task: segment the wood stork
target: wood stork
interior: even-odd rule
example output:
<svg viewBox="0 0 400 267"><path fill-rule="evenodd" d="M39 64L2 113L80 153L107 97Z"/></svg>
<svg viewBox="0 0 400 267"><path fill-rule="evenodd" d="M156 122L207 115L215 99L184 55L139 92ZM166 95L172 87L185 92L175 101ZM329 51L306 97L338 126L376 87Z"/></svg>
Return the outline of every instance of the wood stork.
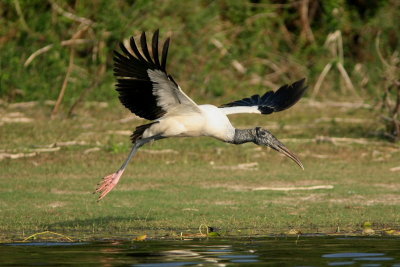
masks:
<svg viewBox="0 0 400 267"><path fill-rule="evenodd" d="M295 104L302 96L307 88L304 84L305 78L290 85L284 85L274 92L270 90L261 96L255 95L217 107L213 105L198 105L184 93L172 77L166 70L167 57L170 39L166 39L162 49L160 62L158 41L159 37L159 30L156 30L152 38L151 55L147 44L145 31L141 34L140 41L142 54L139 50L133 37L130 38L130 45L126 47L123 43L119 43L122 54L116 51L114 55L114 74L117 79L116 89L119 94L119 98L123 105L136 115L153 122L137 127L131 136L133 146L127 158L118 171L103 178L95 192L100 194L98 200L104 198L118 183L128 163L137 152L139 148L148 142L170 137L186 137L209 136L230 144L240 144L251 142L261 146L267 146L284 154L304 169L301 161L267 130L260 127L249 129L237 129L233 127L227 116L232 114L243 113L249 113L268 114L284 110Z"/></svg>

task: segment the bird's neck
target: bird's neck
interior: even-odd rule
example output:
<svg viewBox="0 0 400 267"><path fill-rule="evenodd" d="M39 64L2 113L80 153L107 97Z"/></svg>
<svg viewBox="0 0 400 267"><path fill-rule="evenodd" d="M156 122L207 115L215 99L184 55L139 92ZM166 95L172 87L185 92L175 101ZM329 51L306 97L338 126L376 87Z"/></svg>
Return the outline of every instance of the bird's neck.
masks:
<svg viewBox="0 0 400 267"><path fill-rule="evenodd" d="M249 142L254 142L255 140L256 134L256 130L254 129L235 129L235 133L233 139L230 143L235 144L241 144Z"/></svg>

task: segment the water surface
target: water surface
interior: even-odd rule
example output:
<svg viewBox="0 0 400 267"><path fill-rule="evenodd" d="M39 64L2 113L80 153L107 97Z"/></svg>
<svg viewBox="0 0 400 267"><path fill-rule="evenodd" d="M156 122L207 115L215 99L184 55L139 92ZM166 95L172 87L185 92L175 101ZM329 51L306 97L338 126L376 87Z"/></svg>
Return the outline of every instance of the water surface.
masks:
<svg viewBox="0 0 400 267"><path fill-rule="evenodd" d="M380 266L387 266L400 267L400 238L363 238L307 237L293 238L277 237L275 238L199 239L191 240L153 240L138 242L120 241L71 243L61 242L9 243L0 245L0 261L2 266L7 265L19 266L24 265L97 265L104 266L125 265L141 267L208 266L327 266L361 266L365 267Z"/></svg>

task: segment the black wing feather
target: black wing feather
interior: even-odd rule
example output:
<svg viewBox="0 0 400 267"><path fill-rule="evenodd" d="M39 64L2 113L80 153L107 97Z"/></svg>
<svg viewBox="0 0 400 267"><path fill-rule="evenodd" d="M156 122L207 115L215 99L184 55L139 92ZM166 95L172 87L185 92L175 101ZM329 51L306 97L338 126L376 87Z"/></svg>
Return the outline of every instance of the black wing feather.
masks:
<svg viewBox="0 0 400 267"><path fill-rule="evenodd" d="M148 70L160 70L166 73L166 63L169 44L169 38L165 41L162 53L161 65L158 52L158 42L159 30L154 33L152 40L152 56L149 52L145 33L143 32L140 38L141 53L133 37L130 38L130 47L133 52L132 54L123 43L120 43L121 53L114 51L114 74L117 78L116 90L118 91L121 103L137 116L150 120L154 120L164 115L167 112L157 104L157 99L153 93L153 84L148 75Z"/></svg>
<svg viewBox="0 0 400 267"><path fill-rule="evenodd" d="M290 85L285 85L281 87L275 92L271 91L266 92L263 96L255 95L249 98L246 98L225 104L220 107L224 107L247 106L258 106L258 110L263 114L269 114L273 112L278 112L289 108L295 104L302 96L306 90L308 86L304 86L305 78Z"/></svg>
<svg viewBox="0 0 400 267"><path fill-rule="evenodd" d="M153 35L152 42L152 50L154 61L155 64L160 66L160 64L158 52L158 42L159 30L157 29Z"/></svg>
<svg viewBox="0 0 400 267"><path fill-rule="evenodd" d="M152 84L147 81L140 80L118 79L117 88L118 93L119 91L119 98L122 104L138 116L146 119L153 120L160 117L166 113L157 105L156 100L152 94Z"/></svg>
<svg viewBox="0 0 400 267"><path fill-rule="evenodd" d="M168 38L165 42L163 46L162 55L161 70L166 71L165 69L166 67L167 57L169 46L170 38Z"/></svg>
<svg viewBox="0 0 400 267"><path fill-rule="evenodd" d="M146 62L146 61L143 57L138 49L138 48L134 39L134 37L131 37L130 40L130 44L133 51L138 59L142 62Z"/></svg>
<svg viewBox="0 0 400 267"><path fill-rule="evenodd" d="M128 58L134 61L137 60L134 56L132 56L128 50L126 48L122 42L118 44L120 45L119 46L123 53L128 56ZM126 59L126 58L116 51L113 52L121 59Z"/></svg>
<svg viewBox="0 0 400 267"><path fill-rule="evenodd" d="M145 32L142 32L141 38L140 39L141 43L141 47L144 55L146 57L147 61L153 63L153 61L148 50L146 36Z"/></svg>

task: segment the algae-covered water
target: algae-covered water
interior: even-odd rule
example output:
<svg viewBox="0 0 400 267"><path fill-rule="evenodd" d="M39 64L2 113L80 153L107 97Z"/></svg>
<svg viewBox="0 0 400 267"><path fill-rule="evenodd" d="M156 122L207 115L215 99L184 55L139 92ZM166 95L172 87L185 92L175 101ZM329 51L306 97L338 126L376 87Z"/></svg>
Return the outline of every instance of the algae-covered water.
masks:
<svg viewBox="0 0 400 267"><path fill-rule="evenodd" d="M62 242L10 243L0 245L0 265L11 265L15 266L30 265L40 266L71 265L122 266L126 265L147 267L154 266L168 267L173 266L250 266L254 265L263 266L362 266L395 266L400 267L400 238L332 237L305 237L295 238L277 237L275 238L197 239L185 240L152 240L131 242L127 241L77 242L78 243Z"/></svg>

